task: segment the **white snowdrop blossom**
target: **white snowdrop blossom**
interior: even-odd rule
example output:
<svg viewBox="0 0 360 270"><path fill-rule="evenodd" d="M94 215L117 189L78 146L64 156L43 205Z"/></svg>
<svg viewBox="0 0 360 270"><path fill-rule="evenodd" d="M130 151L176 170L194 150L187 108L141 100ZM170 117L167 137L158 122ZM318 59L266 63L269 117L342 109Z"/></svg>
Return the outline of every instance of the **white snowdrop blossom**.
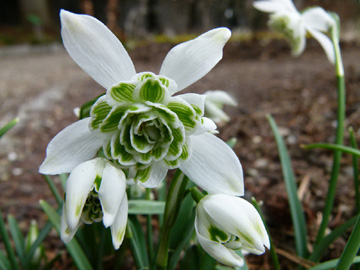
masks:
<svg viewBox="0 0 360 270"><path fill-rule="evenodd" d="M105 227L110 227L112 236L113 245L115 249L119 248L124 238L127 221L128 205L126 191L126 177L122 170L117 168L111 163L103 158L96 158L80 164L72 171L67 181L61 223L61 239L66 243L72 239L82 222L89 224L102 221Z"/></svg>
<svg viewBox="0 0 360 270"><path fill-rule="evenodd" d="M206 196L200 200L196 207L196 213L195 226L197 238L200 244L206 252L218 261L229 266L242 266L244 263L243 259L234 251L239 249L256 254L261 254L265 252L265 247L270 248L269 238L266 231L263 223L259 214L251 204L242 198L220 194Z"/></svg>
<svg viewBox="0 0 360 270"><path fill-rule="evenodd" d="M205 93L206 97L205 104L205 115L215 122L216 123L224 122L228 122L230 119L228 115L223 111L223 105L237 106L237 101L231 96L226 92L221 90L210 90L206 92Z"/></svg>
<svg viewBox="0 0 360 270"><path fill-rule="evenodd" d="M333 45L329 37L328 37L323 33L328 33L332 27L336 27L336 22L325 10L319 7L306 8L301 14L296 8L291 0L261 0L259 1L255 1L253 5L257 9L264 12L271 13L269 23L270 28L285 35L286 40L288 41L292 49L293 56L298 56L304 51L306 42L306 35L308 31L320 44L323 48L331 64L335 62L335 55Z"/></svg>
<svg viewBox="0 0 360 270"><path fill-rule="evenodd" d="M65 48L75 62L106 90L106 94L100 97L92 106L89 117L82 119L67 127L54 137L47 147L46 158L40 168L42 174L56 174L70 172L79 164L94 157L101 149L107 160L126 171L128 183L139 183L148 188L156 187L167 174L168 169L179 168L196 184L210 193L222 193L239 196L243 194L243 175L241 165L235 153L222 141L210 133L216 129L215 123L204 116L205 95L189 93L189 94L174 95L204 76L221 60L223 47L232 34L228 28L213 29L194 39L175 46L165 57L158 75L151 72L136 73L134 65L122 44L106 26L93 17L86 15L79 15L62 10L60 14L62 27L61 32Z"/></svg>

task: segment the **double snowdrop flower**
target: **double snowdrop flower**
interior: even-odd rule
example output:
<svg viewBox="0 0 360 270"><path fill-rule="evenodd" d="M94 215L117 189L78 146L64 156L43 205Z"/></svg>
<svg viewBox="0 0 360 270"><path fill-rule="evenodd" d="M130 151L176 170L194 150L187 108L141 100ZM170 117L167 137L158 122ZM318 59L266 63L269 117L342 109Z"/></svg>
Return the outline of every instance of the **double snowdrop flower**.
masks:
<svg viewBox="0 0 360 270"><path fill-rule="evenodd" d="M115 166L126 170L128 183L139 183L148 188L156 187L167 174L168 169L179 168L200 187L211 193L222 193L238 196L243 194L243 180L241 165L233 151L222 141L208 131L214 131L216 126L212 120L203 116L206 96L198 94L188 94L174 95L201 78L213 68L222 57L222 49L232 33L226 28L219 28L209 31L195 39L178 45L169 52L162 63L159 75L149 72L136 73L134 66L128 54L121 43L105 25L91 16L75 14L62 10L60 15L62 27L61 32L65 48L76 63L96 81L107 90L105 95L101 96L91 108L90 117L78 121L64 129L48 144L46 158L40 168L42 174L55 174L71 172L76 166L94 157L100 149Z"/></svg>
<svg viewBox="0 0 360 270"><path fill-rule="evenodd" d="M243 265L244 261L235 251L241 249L242 251L254 253L259 255L265 252L265 247L270 248L269 238L266 231L260 216L256 209L248 202L242 198L220 194L215 194L206 196L200 200L196 207L196 212L195 227L197 238L200 244L206 252L218 261L226 265L234 267Z"/></svg>
<svg viewBox="0 0 360 270"><path fill-rule="evenodd" d="M126 177L122 170L113 166L112 163L103 158L96 158L82 163L73 169L66 183L65 199L61 221L61 238L66 243L71 240L82 222L89 224L102 221L105 227L110 227L112 236L113 245L115 249L119 248L124 238L127 221L128 207L126 191Z"/></svg>
<svg viewBox="0 0 360 270"><path fill-rule="evenodd" d="M323 48L331 64L335 62L335 57L333 45L331 41L324 33L328 33L332 27L336 27L336 22L326 11L319 7L308 8L301 13L298 11L291 0L261 0L254 2L254 7L263 12L271 13L269 23L269 25L272 29L285 35L285 37L290 44L294 56L298 56L304 51L306 43L306 35L308 31L320 44Z"/></svg>

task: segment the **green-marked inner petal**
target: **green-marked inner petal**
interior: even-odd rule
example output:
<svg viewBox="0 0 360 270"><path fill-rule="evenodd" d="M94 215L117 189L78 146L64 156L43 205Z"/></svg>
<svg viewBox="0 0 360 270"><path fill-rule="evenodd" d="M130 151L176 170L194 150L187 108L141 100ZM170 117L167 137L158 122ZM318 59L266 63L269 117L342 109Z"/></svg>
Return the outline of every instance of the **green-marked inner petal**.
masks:
<svg viewBox="0 0 360 270"><path fill-rule="evenodd" d="M126 102L127 103L132 103L134 102L133 97L133 92L136 86L135 84L129 83L120 83L119 85L115 86L112 87L108 93L113 100L120 103Z"/></svg>
<svg viewBox="0 0 360 270"><path fill-rule="evenodd" d="M140 89L140 93L139 93L141 100L146 101L154 102L157 103L161 103L164 99L167 93L167 89L163 86L162 85L160 81L155 79L149 78L142 85Z"/></svg>
<svg viewBox="0 0 360 270"><path fill-rule="evenodd" d="M126 112L126 107L116 106L118 107L114 107L109 113L100 126L100 130L103 132L109 132L117 130L119 123L124 114L125 110Z"/></svg>
<svg viewBox="0 0 360 270"><path fill-rule="evenodd" d="M192 107L185 104L186 103L174 102L170 102L167 106L170 110L176 113L179 118L179 119L187 130L195 128L196 124L195 117L196 119L196 114Z"/></svg>
<svg viewBox="0 0 360 270"><path fill-rule="evenodd" d="M146 169L142 170L138 169L135 177L135 181L145 182L149 179L151 171L151 166L148 166Z"/></svg>
<svg viewBox="0 0 360 270"><path fill-rule="evenodd" d="M91 120L90 125L92 129L98 129L100 125L107 116L111 110L113 108L112 107L108 105L108 104L104 99L102 96L95 104L94 104L91 110Z"/></svg>

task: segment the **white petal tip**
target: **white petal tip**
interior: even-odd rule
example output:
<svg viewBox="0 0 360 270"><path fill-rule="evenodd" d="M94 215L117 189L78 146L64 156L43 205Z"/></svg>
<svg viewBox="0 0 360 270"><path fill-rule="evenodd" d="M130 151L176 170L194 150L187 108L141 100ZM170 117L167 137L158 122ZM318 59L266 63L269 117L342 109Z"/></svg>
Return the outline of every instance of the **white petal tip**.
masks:
<svg viewBox="0 0 360 270"><path fill-rule="evenodd" d="M107 228L113 224L115 219L115 216L107 213L104 213L103 219L103 223L106 228Z"/></svg>

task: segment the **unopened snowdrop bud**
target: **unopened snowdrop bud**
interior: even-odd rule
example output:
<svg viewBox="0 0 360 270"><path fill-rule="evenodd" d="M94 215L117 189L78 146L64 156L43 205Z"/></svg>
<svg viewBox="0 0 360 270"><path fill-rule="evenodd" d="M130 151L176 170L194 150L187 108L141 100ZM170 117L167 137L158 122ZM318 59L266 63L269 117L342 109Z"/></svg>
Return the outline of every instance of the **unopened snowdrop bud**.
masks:
<svg viewBox="0 0 360 270"><path fill-rule="evenodd" d="M265 247L270 248L269 238L266 231L260 216L254 207L248 202L242 198L221 194L207 195L198 202L196 209L195 227L198 240L205 251L219 262L232 267L238 266L242 266L244 263L243 259L234 251L239 249L259 255L265 252Z"/></svg>
<svg viewBox="0 0 360 270"><path fill-rule="evenodd" d="M121 169L117 168L110 162L103 158L97 158L82 163L76 167L71 173L67 181L66 188L65 199L61 221L61 239L66 243L70 241L73 237L81 223L81 221L87 224L103 221L104 226L111 228L113 244L115 249L119 248L123 240L127 222L127 217L128 209L126 191L126 179L125 175Z"/></svg>
<svg viewBox="0 0 360 270"><path fill-rule="evenodd" d="M206 98L205 103L205 115L211 119L216 123L222 122L226 122L230 120L229 116L223 111L223 105L237 106L237 103L235 99L226 92L221 90L210 90L205 93Z"/></svg>

